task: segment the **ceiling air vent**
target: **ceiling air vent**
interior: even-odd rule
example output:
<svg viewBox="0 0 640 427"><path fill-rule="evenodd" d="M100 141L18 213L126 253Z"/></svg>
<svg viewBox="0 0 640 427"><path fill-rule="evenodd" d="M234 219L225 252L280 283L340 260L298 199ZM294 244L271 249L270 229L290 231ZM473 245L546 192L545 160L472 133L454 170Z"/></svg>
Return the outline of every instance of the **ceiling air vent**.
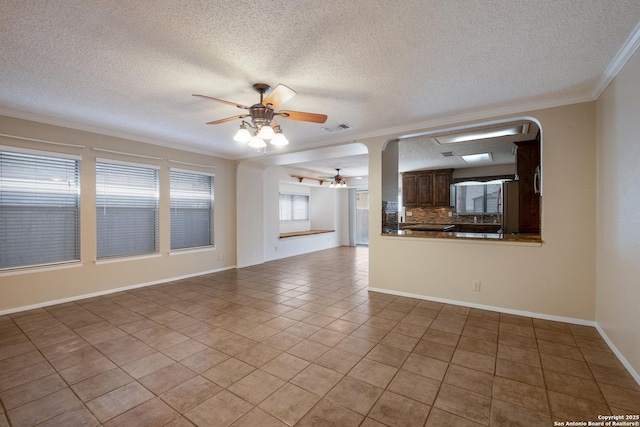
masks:
<svg viewBox="0 0 640 427"><path fill-rule="evenodd" d="M351 129L352 127L351 125L344 123L329 127L322 127L323 130L330 133L333 132Z"/></svg>
<svg viewBox="0 0 640 427"><path fill-rule="evenodd" d="M443 152L440 154L444 157L453 157L454 155L454 153L450 151L451 152Z"/></svg>

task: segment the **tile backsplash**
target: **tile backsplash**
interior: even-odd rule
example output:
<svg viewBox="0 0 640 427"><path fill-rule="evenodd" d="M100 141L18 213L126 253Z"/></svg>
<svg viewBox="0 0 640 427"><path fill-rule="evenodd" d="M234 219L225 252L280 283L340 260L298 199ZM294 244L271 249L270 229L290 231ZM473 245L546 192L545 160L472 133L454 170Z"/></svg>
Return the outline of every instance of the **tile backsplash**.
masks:
<svg viewBox="0 0 640 427"><path fill-rule="evenodd" d="M459 215L454 213L454 207L428 207L424 208L406 208L405 214L400 222L411 223L449 224L474 223L474 219L475 217L478 223L500 223L500 219L498 215ZM411 212L411 216L405 215L409 212Z"/></svg>
<svg viewBox="0 0 640 427"><path fill-rule="evenodd" d="M404 222L443 224L453 223L453 216L449 217L449 213L453 213L453 207L435 207L431 208L406 208ZM411 216L406 215L411 212Z"/></svg>
<svg viewBox="0 0 640 427"><path fill-rule="evenodd" d="M382 231L385 233L393 231L397 231L399 227L399 223L398 221L399 217L398 212L398 202L392 201L382 201Z"/></svg>

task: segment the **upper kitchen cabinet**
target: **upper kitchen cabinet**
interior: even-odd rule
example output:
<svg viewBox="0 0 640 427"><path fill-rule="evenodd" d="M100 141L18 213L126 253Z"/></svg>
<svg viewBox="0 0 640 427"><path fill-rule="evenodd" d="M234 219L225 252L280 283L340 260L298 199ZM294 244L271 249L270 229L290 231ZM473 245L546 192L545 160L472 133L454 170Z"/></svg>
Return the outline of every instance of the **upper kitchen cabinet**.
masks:
<svg viewBox="0 0 640 427"><path fill-rule="evenodd" d="M434 171L434 206L450 206L450 192L452 176L453 169L443 169Z"/></svg>
<svg viewBox="0 0 640 427"><path fill-rule="evenodd" d="M416 173L405 172L402 177L402 198L404 206L417 206L417 198L416 177Z"/></svg>
<svg viewBox="0 0 640 427"><path fill-rule="evenodd" d="M427 170L407 172L403 173L402 184L403 205L406 207L419 207L450 206L450 190L451 178L453 169L440 169L438 170Z"/></svg>

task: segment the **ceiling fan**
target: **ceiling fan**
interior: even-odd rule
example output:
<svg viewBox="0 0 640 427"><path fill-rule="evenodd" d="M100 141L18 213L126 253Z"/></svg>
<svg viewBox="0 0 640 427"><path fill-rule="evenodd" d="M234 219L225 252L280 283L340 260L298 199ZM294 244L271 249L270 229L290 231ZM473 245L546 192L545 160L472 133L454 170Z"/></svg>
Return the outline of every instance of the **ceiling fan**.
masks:
<svg viewBox="0 0 640 427"><path fill-rule="evenodd" d="M330 187L335 188L346 188L347 186L347 179L348 177L340 175L340 168L336 168L336 175L331 177L332 176L322 177L323 178L331 179L331 182Z"/></svg>
<svg viewBox="0 0 640 427"><path fill-rule="evenodd" d="M275 119L276 116L286 119L319 123L325 123L328 115L287 110L274 111L281 105L295 96L296 92L285 85L279 84L272 90L268 84L262 83L257 83L252 86L254 90L260 94L260 102L249 106L199 94L192 94L194 96L234 106L240 109L248 110L248 113L233 116L209 122L206 124L218 124L242 118L240 129L234 137L237 142L248 142L250 147L261 148L266 146L265 139L274 145L285 145L289 143L282 133L282 129ZM252 123L242 120L249 117ZM265 99L264 94L268 94Z"/></svg>

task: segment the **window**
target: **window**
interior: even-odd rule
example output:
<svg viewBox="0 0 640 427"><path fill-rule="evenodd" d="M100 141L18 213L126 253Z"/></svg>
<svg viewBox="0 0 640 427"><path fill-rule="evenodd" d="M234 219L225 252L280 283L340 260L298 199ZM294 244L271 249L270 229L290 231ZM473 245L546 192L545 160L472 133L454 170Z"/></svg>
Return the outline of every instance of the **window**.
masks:
<svg viewBox="0 0 640 427"><path fill-rule="evenodd" d="M459 214L497 214L501 212L501 203L502 183L491 183L465 182L454 185L455 193L455 212Z"/></svg>
<svg viewBox="0 0 640 427"><path fill-rule="evenodd" d="M280 193L280 221L309 221L309 196L307 195L286 194Z"/></svg>
<svg viewBox="0 0 640 427"><path fill-rule="evenodd" d="M0 146L0 268L10 268L67 262L79 260L79 159L71 156L52 157L28 150L20 150L20 152L4 151Z"/></svg>
<svg viewBox="0 0 640 427"><path fill-rule="evenodd" d="M171 250L198 247L209 246L213 244L213 176L177 170L170 170L170 179L171 221Z"/></svg>
<svg viewBox="0 0 640 427"><path fill-rule="evenodd" d="M96 167L97 252L97 257L101 258L153 253L158 251L158 169L151 166L144 166L125 163L97 160Z"/></svg>

